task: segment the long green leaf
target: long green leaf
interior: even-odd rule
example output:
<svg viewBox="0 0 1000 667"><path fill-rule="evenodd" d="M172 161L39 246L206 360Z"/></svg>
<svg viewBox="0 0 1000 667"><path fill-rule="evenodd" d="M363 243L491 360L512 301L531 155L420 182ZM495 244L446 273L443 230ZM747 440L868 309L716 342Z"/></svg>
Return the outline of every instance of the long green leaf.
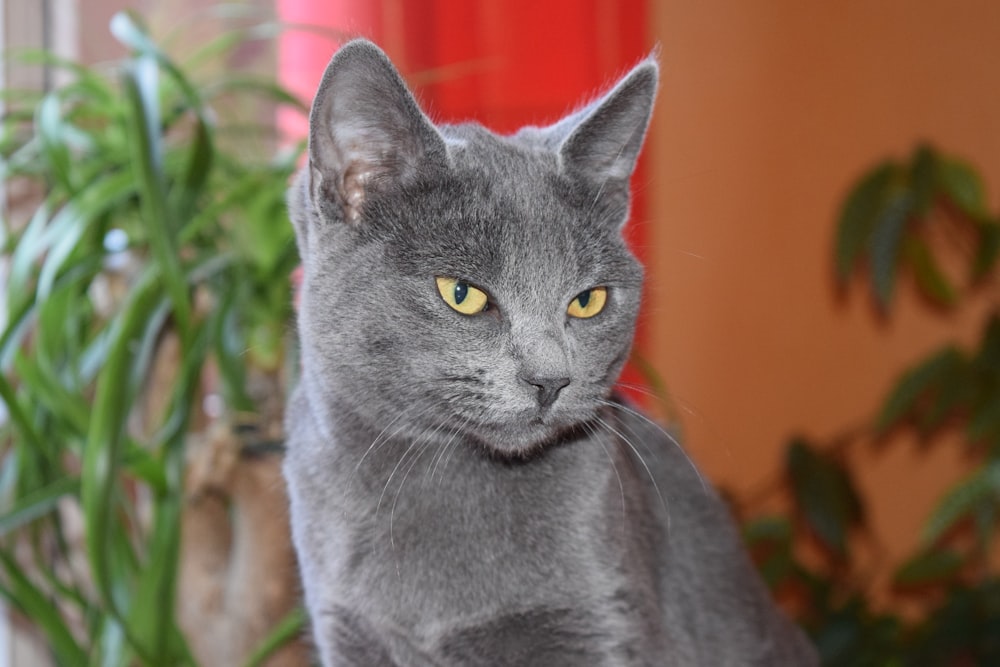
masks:
<svg viewBox="0 0 1000 667"><path fill-rule="evenodd" d="M40 452L44 452L49 459L54 461L55 457L54 451L47 439L41 438L17 397L12 386L4 376L0 374L0 395L6 406L8 415L22 441L25 448Z"/></svg>
<svg viewBox="0 0 1000 667"><path fill-rule="evenodd" d="M0 563L4 570L6 583L0 586L0 593L32 619L43 632L61 667L74 667L87 664L87 654L74 638L56 606L24 573L20 565L4 551L0 550Z"/></svg>
<svg viewBox="0 0 1000 667"><path fill-rule="evenodd" d="M301 635L307 622L307 616L303 608L299 607L292 610L262 639L245 663L243 667L260 667L272 654L283 646Z"/></svg>
<svg viewBox="0 0 1000 667"><path fill-rule="evenodd" d="M117 170L106 176L89 183L84 191L68 203L53 220L52 227L60 230L46 258L39 276L37 290L39 299L44 300L50 293L58 273L77 246L88 227L118 206L129 197L135 194L134 185L134 176L126 170Z"/></svg>
<svg viewBox="0 0 1000 667"><path fill-rule="evenodd" d="M34 291L30 286L37 262L43 257L52 241L52 235L49 230L51 213L58 205L58 198L51 192L35 210L21 235L16 240L6 285L9 302L15 307L30 299Z"/></svg>
<svg viewBox="0 0 1000 667"><path fill-rule="evenodd" d="M138 599L154 599L158 601L157 606L139 605L133 607L130 625L151 649L156 664L165 666L176 664L186 651L176 643L179 633L175 632L174 608L180 547L180 523L182 508L182 482L185 463L184 448L191 411L205 359L208 337L208 327L202 327L200 334L185 356L171 403L169 423L176 425L165 436L163 457L168 487L167 492L157 498L153 529L150 541L149 560L141 570L136 595Z"/></svg>
<svg viewBox="0 0 1000 667"><path fill-rule="evenodd" d="M172 208L177 212L178 220L188 220L196 209L198 199L206 187L213 163L215 150L211 130L207 124L199 117L196 121L196 125L193 138L190 143L188 158L181 186L176 189L177 196Z"/></svg>
<svg viewBox="0 0 1000 667"><path fill-rule="evenodd" d="M113 16L110 25L111 32L120 42L134 51L141 60L152 59L177 83L189 106L196 115L200 123L207 127L209 123L206 117L199 93L181 70L152 39L135 14L128 11L121 11Z"/></svg>
<svg viewBox="0 0 1000 667"><path fill-rule="evenodd" d="M119 617L125 604L114 591L123 589L123 583L115 581L122 575L111 564L114 545L112 526L116 512L115 503L119 486L118 471L121 464L125 425L133 397L130 380L135 343L156 304L161 287L158 271L148 271L143 275L122 312L116 320L107 362L98 378L96 397L83 458L81 497L87 529L85 536L87 552L95 585L103 601Z"/></svg>
<svg viewBox="0 0 1000 667"><path fill-rule="evenodd" d="M44 405L55 418L57 422L66 426L70 432L86 433L89 421L88 408L84 397L69 390L37 363L37 359L32 359L26 356L19 356L15 361L15 369L37 405Z"/></svg>
<svg viewBox="0 0 1000 667"><path fill-rule="evenodd" d="M148 58L138 58L124 72L124 87L130 107L130 135L133 147L133 162L141 188L141 200L142 216L153 252L173 303L174 313L182 339L186 340L191 318L191 305L173 235L177 229L167 205L166 188L162 167L162 149L158 118L158 102L156 88L157 72L155 62Z"/></svg>
<svg viewBox="0 0 1000 667"><path fill-rule="evenodd" d="M62 121L61 99L56 91L46 96L37 109L36 125L41 142L43 153L59 185L64 192L74 193L77 189L75 183L75 172L73 168L73 161L70 154L67 127Z"/></svg>
<svg viewBox="0 0 1000 667"><path fill-rule="evenodd" d="M101 617L98 631L95 633L97 637L96 650L92 650L89 663L90 667L123 667L128 664L127 653L126 635L122 626L114 617L108 615Z"/></svg>
<svg viewBox="0 0 1000 667"><path fill-rule="evenodd" d="M16 500L14 504L0 517L0 536L7 534L55 510L58 503L64 496L77 494L80 486L79 479L67 477L52 483L45 487L30 493Z"/></svg>

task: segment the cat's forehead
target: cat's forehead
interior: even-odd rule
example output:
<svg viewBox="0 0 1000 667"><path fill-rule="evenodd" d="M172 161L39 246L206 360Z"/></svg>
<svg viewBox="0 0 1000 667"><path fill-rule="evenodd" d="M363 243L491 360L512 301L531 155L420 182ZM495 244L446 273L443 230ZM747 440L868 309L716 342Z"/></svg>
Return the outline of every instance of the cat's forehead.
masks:
<svg viewBox="0 0 1000 667"><path fill-rule="evenodd" d="M485 286L519 291L538 284L565 285L565 289L584 289L589 281L599 279L604 266L623 260L624 249L616 226L599 218L623 213L605 210L595 193L582 191L560 173L557 156L547 148L526 143L521 136L503 137L476 126L463 126L442 132L448 142L451 166L444 178L439 175L405 201L399 201L391 214L405 219L392 240L396 255L414 273L451 272L461 278L481 282Z"/></svg>
<svg viewBox="0 0 1000 667"><path fill-rule="evenodd" d="M452 168L460 172L477 172L500 185L511 183L513 187L523 181L530 181L537 185L535 189L524 194L549 194L542 186L541 179L550 180L558 177L560 170L557 152L543 140L522 132L508 136L497 134L473 122L454 126L439 126L439 130L447 145Z"/></svg>

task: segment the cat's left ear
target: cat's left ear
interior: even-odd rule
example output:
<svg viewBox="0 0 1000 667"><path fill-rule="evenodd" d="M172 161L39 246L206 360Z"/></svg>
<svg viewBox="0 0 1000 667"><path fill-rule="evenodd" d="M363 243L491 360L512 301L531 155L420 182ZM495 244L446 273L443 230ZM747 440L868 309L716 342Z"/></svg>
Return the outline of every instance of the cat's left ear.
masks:
<svg viewBox="0 0 1000 667"><path fill-rule="evenodd" d="M309 153L312 196L317 205L328 217L341 218L352 224L360 221L365 202L380 190L406 184L426 167L447 162L447 151L444 141L421 110L396 69L382 50L369 41L358 39L343 46L334 56L326 70L316 95L310 117Z"/></svg>
<svg viewBox="0 0 1000 667"><path fill-rule="evenodd" d="M602 187L619 181L626 185L634 169L649 123L658 85L658 66L654 54L635 67L604 96L552 127L552 131L566 134L559 147L559 153L564 169L570 174L583 177Z"/></svg>

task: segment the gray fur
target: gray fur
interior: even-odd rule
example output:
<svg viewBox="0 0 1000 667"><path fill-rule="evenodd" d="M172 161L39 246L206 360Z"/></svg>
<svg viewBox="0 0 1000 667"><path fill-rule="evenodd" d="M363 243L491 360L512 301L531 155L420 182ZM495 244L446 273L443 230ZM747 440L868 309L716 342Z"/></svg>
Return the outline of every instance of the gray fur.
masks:
<svg viewBox="0 0 1000 667"><path fill-rule="evenodd" d="M742 548L738 532L716 494L706 485L672 437L611 393L630 348L641 291L642 270L620 237L628 212L628 183L651 113L658 73L653 59L641 63L604 97L549 128L528 128L506 138L474 124L436 127L424 116L385 55L368 41L346 44L331 61L312 107L309 163L288 195L305 272L299 316L303 374L288 409L287 474L293 530L316 647L324 665L509 665L546 667L592 665L815 665L817 660L801 633L776 610ZM447 307L435 288L435 276L459 277L489 293L491 309L469 317ZM576 295L597 285L609 288L606 308L592 319L570 319L565 310ZM556 381L544 401L538 387Z"/></svg>

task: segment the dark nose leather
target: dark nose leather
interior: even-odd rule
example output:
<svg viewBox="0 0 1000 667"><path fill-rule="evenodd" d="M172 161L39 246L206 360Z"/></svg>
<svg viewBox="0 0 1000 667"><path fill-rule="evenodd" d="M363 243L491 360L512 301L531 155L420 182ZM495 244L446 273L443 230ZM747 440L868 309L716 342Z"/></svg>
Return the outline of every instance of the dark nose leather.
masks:
<svg viewBox="0 0 1000 667"><path fill-rule="evenodd" d="M542 409L550 407L556 400L560 391L570 383L570 379L565 377L551 378L523 378L524 381L536 388L539 404Z"/></svg>

